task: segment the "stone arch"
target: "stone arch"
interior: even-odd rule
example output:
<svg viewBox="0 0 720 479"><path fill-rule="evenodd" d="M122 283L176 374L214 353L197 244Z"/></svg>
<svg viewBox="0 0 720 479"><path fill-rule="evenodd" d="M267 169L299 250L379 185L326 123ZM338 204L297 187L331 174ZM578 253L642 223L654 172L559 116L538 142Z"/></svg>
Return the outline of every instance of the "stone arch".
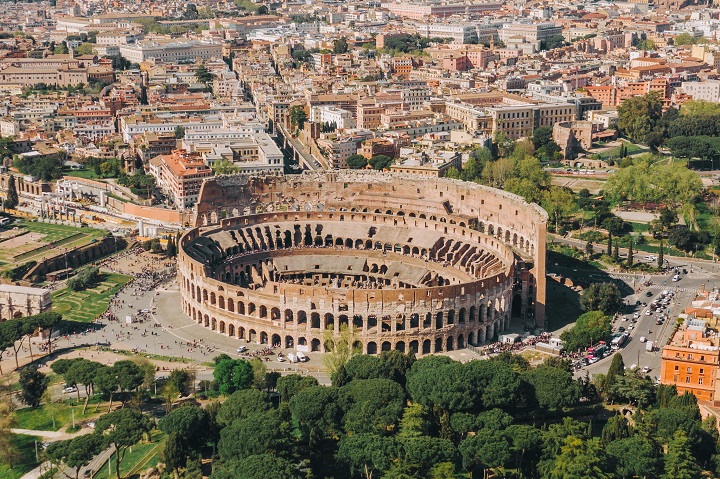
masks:
<svg viewBox="0 0 720 479"><path fill-rule="evenodd" d="M334 315L331 313L326 313L324 317L324 328L322 329L334 329Z"/></svg>
<svg viewBox="0 0 720 479"><path fill-rule="evenodd" d="M228 326L228 336L234 337L235 335L235 326L233 323L229 323Z"/></svg>
<svg viewBox="0 0 720 479"><path fill-rule="evenodd" d="M292 336L288 335L286 335L285 338L285 348L290 349L294 347L294 340Z"/></svg>
<svg viewBox="0 0 720 479"><path fill-rule="evenodd" d="M406 348L405 342L403 341L398 341L395 345L395 349L404 353Z"/></svg>
<svg viewBox="0 0 720 479"><path fill-rule="evenodd" d="M472 330L468 335L468 344L473 346L476 344L475 341L475 334Z"/></svg>
<svg viewBox="0 0 720 479"><path fill-rule="evenodd" d="M245 328L243 327L238 327L237 333L238 339L245 339Z"/></svg>
<svg viewBox="0 0 720 479"><path fill-rule="evenodd" d="M321 343L319 339L315 338L311 340L311 351L314 352L318 352L320 351Z"/></svg>
<svg viewBox="0 0 720 479"><path fill-rule="evenodd" d="M223 296L219 296L218 299L218 307L221 309L225 309L225 299Z"/></svg>
<svg viewBox="0 0 720 479"><path fill-rule="evenodd" d="M269 340L268 333L264 331L263 331L260 334L260 344L268 344L268 338Z"/></svg>
<svg viewBox="0 0 720 479"><path fill-rule="evenodd" d="M431 341L428 339L427 339L423 341L422 350L422 354L429 354L432 352L431 349Z"/></svg>
<svg viewBox="0 0 720 479"><path fill-rule="evenodd" d="M443 311L442 313L441 311L436 313L435 321L435 325L436 329L442 329L443 325Z"/></svg>
<svg viewBox="0 0 720 479"><path fill-rule="evenodd" d="M319 313L315 312L311 312L311 328L316 329L320 329L321 325L320 324L320 317Z"/></svg>
<svg viewBox="0 0 720 479"><path fill-rule="evenodd" d="M384 341L381 345L381 351L391 351L392 349L392 344L388 341Z"/></svg>
<svg viewBox="0 0 720 479"><path fill-rule="evenodd" d="M457 340L457 348L460 349L464 349L465 347L464 335L463 334L459 334Z"/></svg>
<svg viewBox="0 0 720 479"><path fill-rule="evenodd" d="M466 309L464 308L460 308L458 316L458 323L461 324L465 324L466 318Z"/></svg>
<svg viewBox="0 0 720 479"><path fill-rule="evenodd" d="M204 327L208 328L209 326L210 328L210 320L208 315L206 314L204 317Z"/></svg>
<svg viewBox="0 0 720 479"><path fill-rule="evenodd" d="M238 314L245 314L245 305L243 302L239 301L238 300L237 306L237 310Z"/></svg>
<svg viewBox="0 0 720 479"><path fill-rule="evenodd" d="M448 337L446 341L446 351L453 351L454 349L454 338L452 337Z"/></svg>
<svg viewBox="0 0 720 479"><path fill-rule="evenodd" d="M284 313L284 319L285 323L291 322L290 323L294 322L294 314L292 310L290 309L286 309Z"/></svg>
<svg viewBox="0 0 720 479"><path fill-rule="evenodd" d="M434 351L435 353L442 352L443 350L443 340L441 337L437 337L435 341L435 347Z"/></svg>
<svg viewBox="0 0 720 479"><path fill-rule="evenodd" d="M211 330L215 331L216 329L217 331L217 319L213 317L211 320Z"/></svg>
<svg viewBox="0 0 720 479"><path fill-rule="evenodd" d="M229 312L235 312L235 304L233 299L232 298L228 298L227 303L227 308Z"/></svg>
<svg viewBox="0 0 720 479"><path fill-rule="evenodd" d="M219 331L221 334L225 334L226 330L226 326L225 322L221 320L219 323Z"/></svg>
<svg viewBox="0 0 720 479"><path fill-rule="evenodd" d="M410 341L409 346L410 352L411 350L414 354L418 354L419 352L419 344L418 340L412 340L414 341Z"/></svg>
<svg viewBox="0 0 720 479"><path fill-rule="evenodd" d="M254 314L256 311L256 307L254 303L250 303L248 304L247 313L249 315L254 315Z"/></svg>
<svg viewBox="0 0 720 479"><path fill-rule="evenodd" d="M281 339L280 335L276 334L273 334L271 338L271 346L274 347L277 345L281 345Z"/></svg>
<svg viewBox="0 0 720 479"><path fill-rule="evenodd" d="M268 318L268 310L266 305L265 304L261 304L259 307L259 317L262 318Z"/></svg>
<svg viewBox="0 0 720 479"><path fill-rule="evenodd" d="M370 341L367 345L367 354L377 354L377 345L374 341Z"/></svg>
<svg viewBox="0 0 720 479"><path fill-rule="evenodd" d="M305 311L301 310L300 309L297 313L297 319L298 325L305 324L307 324L307 315Z"/></svg>

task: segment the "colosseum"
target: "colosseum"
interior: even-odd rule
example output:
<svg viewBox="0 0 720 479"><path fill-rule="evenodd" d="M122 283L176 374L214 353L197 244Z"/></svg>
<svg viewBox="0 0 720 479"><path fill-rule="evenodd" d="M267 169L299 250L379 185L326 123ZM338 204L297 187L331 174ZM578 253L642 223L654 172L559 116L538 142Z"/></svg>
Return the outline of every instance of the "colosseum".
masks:
<svg viewBox="0 0 720 479"><path fill-rule="evenodd" d="M248 342L294 348L301 351L325 351L328 336L347 331L357 347L368 354L395 349L421 355L467 347L495 339L514 320L543 327L545 314L545 244L547 213L516 195L468 182L416 176L372 172L334 171L290 176L220 176L204 182L196 208L196 226L181 237L178 271L183 310L195 321L216 332Z"/></svg>

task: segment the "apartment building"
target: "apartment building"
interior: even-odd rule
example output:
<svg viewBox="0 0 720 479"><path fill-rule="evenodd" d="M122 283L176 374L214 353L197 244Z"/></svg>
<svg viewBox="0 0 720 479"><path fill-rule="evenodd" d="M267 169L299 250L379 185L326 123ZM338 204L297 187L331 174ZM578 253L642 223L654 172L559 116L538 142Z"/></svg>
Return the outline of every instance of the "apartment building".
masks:
<svg viewBox="0 0 720 479"><path fill-rule="evenodd" d="M452 151L437 151L431 150L416 152L405 153L405 148L400 149L400 158L393 164L389 167L391 172L417 174L422 176L437 177L444 177L452 167L460 171L462 164L462 154Z"/></svg>
<svg viewBox="0 0 720 479"><path fill-rule="evenodd" d="M387 10L394 15L406 18L418 20L423 20L433 17L446 18L455 15L462 15L473 16L482 14L486 12L499 10L503 7L502 3L489 3L471 2L465 3L459 2L455 3L434 1L399 1L397 2L385 2L381 4L382 8Z"/></svg>
<svg viewBox="0 0 720 479"><path fill-rule="evenodd" d="M312 108L310 116L312 122L334 124L339 129L344 129L355 128L356 124L352 112L332 106L324 105L326 106L317 106Z"/></svg>
<svg viewBox="0 0 720 479"><path fill-rule="evenodd" d="M155 177L157 186L171 199L177 208L184 209L192 207L196 202L204 179L213 176L213 172L204 162L200 154L196 153L190 153L184 150L176 150L168 155L161 155L149 161L150 173Z"/></svg>
<svg viewBox="0 0 720 479"><path fill-rule="evenodd" d="M679 393L689 392L695 395L698 399L713 402L719 398L717 390L720 355L719 338L709 334L706 320L696 319L688 319L685 323L676 333L669 345L663 347L660 377L660 384L675 385Z"/></svg>
<svg viewBox="0 0 720 479"><path fill-rule="evenodd" d="M563 32L563 27L554 23L515 23L511 24L505 24L499 31L499 37L503 42L508 43L510 38L515 37L519 37L528 43L537 43L555 36L561 36Z"/></svg>
<svg viewBox="0 0 720 479"><path fill-rule="evenodd" d="M714 103L720 103L720 80L708 80L701 82L682 82L682 88L685 94L692 96L694 100L702 100Z"/></svg>

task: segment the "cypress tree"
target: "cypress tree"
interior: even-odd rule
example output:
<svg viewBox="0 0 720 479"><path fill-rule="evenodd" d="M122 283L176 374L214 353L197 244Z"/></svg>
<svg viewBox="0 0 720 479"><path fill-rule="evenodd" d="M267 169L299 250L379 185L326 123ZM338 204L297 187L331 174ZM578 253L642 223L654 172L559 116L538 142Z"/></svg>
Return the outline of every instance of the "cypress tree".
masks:
<svg viewBox="0 0 720 479"><path fill-rule="evenodd" d="M628 265L628 267L632 267L634 263L633 246L632 239L630 239L629 242L628 261L627 259Z"/></svg>
<svg viewBox="0 0 720 479"><path fill-rule="evenodd" d="M660 240L659 251L657 261L657 266L658 268L662 268L664 264L664 252L663 241L662 239Z"/></svg>
<svg viewBox="0 0 720 479"><path fill-rule="evenodd" d="M614 261L617 262L619 258L619 246L617 242L616 242L614 246L613 255L613 257L612 255Z"/></svg>
<svg viewBox="0 0 720 479"><path fill-rule="evenodd" d="M612 234L610 233L609 232L608 236L607 255L610 256L612 255Z"/></svg>
<svg viewBox="0 0 720 479"><path fill-rule="evenodd" d="M17 191L16 186L14 175L10 175L9 178L8 190L8 194L7 198L4 203L5 207L9 209L13 209L17 207L19 203L19 199Z"/></svg>

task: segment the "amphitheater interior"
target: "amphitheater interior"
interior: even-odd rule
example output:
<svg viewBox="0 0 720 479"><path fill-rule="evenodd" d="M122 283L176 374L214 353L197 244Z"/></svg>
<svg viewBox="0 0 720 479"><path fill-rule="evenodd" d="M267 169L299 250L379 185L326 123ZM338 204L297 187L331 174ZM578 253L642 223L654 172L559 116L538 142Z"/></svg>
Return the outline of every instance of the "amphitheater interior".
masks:
<svg viewBox="0 0 720 479"><path fill-rule="evenodd" d="M546 214L543 210L507 193L477 185L441 179L373 173L333 172L283 177L219 177L204 183L196 209L197 225L182 237L178 271L184 311L192 320L212 330L245 342L280 346L306 352L325 351L341 336L369 355L396 349L421 355L470 347L494 340L515 321L541 327L544 317L544 259Z"/></svg>

